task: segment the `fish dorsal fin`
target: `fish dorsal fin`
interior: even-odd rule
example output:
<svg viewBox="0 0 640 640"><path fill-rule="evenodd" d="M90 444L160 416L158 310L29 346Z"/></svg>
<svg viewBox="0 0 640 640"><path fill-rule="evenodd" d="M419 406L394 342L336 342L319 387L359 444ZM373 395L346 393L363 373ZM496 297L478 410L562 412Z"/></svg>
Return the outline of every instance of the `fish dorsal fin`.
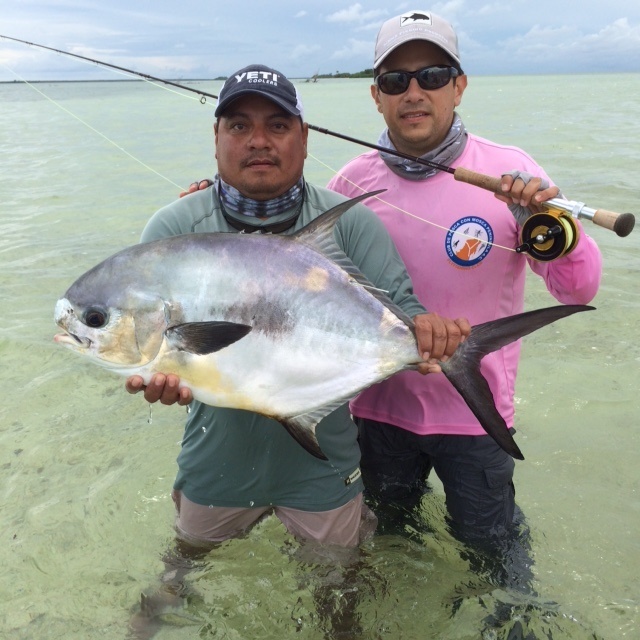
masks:
<svg viewBox="0 0 640 640"><path fill-rule="evenodd" d="M333 233L335 225L342 215L352 207L362 201L386 191L386 188L366 193L344 202L323 213L301 229L289 237L310 246L335 263L355 280L413 330L414 325L412 319L408 316L388 297L387 292L375 287L340 248L336 243Z"/></svg>
<svg viewBox="0 0 640 640"><path fill-rule="evenodd" d="M387 190L383 189L369 192L345 201L321 214L304 227L290 236L296 238L316 248L320 251L324 253L325 246L329 248L336 243L333 237L333 229L340 217L356 204L366 199L377 195Z"/></svg>
<svg viewBox="0 0 640 640"><path fill-rule="evenodd" d="M251 330L250 326L236 323L221 321L208 321L179 324L168 328L165 333L169 342L174 348L199 355L204 355L218 351L232 344L246 336Z"/></svg>

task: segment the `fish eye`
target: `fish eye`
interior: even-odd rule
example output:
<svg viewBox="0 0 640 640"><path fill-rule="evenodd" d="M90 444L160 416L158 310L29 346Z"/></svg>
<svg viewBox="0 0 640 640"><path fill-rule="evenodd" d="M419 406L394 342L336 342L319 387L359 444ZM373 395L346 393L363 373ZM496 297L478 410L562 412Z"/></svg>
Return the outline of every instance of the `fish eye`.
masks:
<svg viewBox="0 0 640 640"><path fill-rule="evenodd" d="M84 314L83 318L83 322L88 326L92 328L100 328L106 325L108 321L108 316L102 309L94 308L89 308Z"/></svg>

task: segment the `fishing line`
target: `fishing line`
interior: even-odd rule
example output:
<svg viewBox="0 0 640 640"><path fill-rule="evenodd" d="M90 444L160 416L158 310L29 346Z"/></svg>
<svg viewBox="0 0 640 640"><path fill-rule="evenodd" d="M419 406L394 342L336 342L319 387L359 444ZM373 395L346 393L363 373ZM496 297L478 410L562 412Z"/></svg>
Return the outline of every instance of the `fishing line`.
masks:
<svg viewBox="0 0 640 640"><path fill-rule="evenodd" d="M31 83L27 81L14 71L6 66L1 65L27 85L38 93L51 103L75 119L133 160L154 174L176 187L182 192L187 190L159 172L129 152L123 147L88 123L65 107L61 105ZM396 210L421 222L433 226L446 232L450 231L448 228L420 217L385 200L379 196L373 196L378 200L389 207ZM339 171L322 161L310 152L307 155L334 174L339 176L364 193L366 189L342 175ZM150 85L193 100L197 99L180 92L159 85L151 81L147 81ZM514 252L515 249L486 241L485 244ZM474 240L473 236L457 230L451 233L458 235ZM205 104L202 100L198 101Z"/></svg>
<svg viewBox="0 0 640 640"><path fill-rule="evenodd" d="M86 64L108 67L113 73L118 73L127 77L139 77L146 82L157 88L188 99L197 100L202 104L212 105L206 97L217 99L216 95L159 78L122 67L77 54L46 46L6 36L0 34L0 38L3 38L52 51L59 54L74 57ZM13 74L56 106L67 113L103 138L108 142L154 174L162 178L182 191L186 190L142 161L137 158L121 146L45 94L12 70L8 69ZM394 151L372 144L363 142L351 137L309 124L309 128L320 133L329 135L372 148L393 153ZM375 195L379 201L393 209L423 223L428 224L443 231L448 232L448 228L420 217L389 202ZM419 162L433 168L453 173L451 168L396 151L396 155ZM339 175L348 182L363 192L364 188L343 176L338 171L322 161L309 152L311 158L334 174ZM200 95L200 99L162 85L170 85ZM486 244L498 247L512 252L516 249L488 242ZM452 233L468 238L473 237L457 229Z"/></svg>
<svg viewBox="0 0 640 640"><path fill-rule="evenodd" d="M588 207L583 203L565 200L561 198L553 198L543 203L544 208L569 222L574 237L578 234L578 228L572 218L587 218L596 224L614 231L619 237L624 237L631 232L635 224L635 216L630 213L620 214L602 209L595 210ZM453 175L454 179L495 193L502 193L500 186L500 179L468 170L463 167L454 168L364 141L307 123L310 129L400 157ZM218 99L216 95L201 90L130 69L85 56L0 34L1 38L44 49L72 57L117 71L139 77L162 89L156 82L172 86L200 95L200 102L206 104L208 98ZM543 261L559 257L545 249L558 229L563 233L564 225L554 225L548 228L538 225L535 237L521 237L522 244L515 249L516 253L526 252L534 256L532 248L537 247L536 259ZM399 211L438 228L443 229L439 225L413 215L397 207L392 207ZM112 142L118 148L154 173L158 173ZM514 250L510 248L494 245L504 249ZM326 167L337 174L332 168Z"/></svg>
<svg viewBox="0 0 640 640"><path fill-rule="evenodd" d="M124 70L117 67L110 69L112 73L120 74L128 78L136 79L139 78L148 84L152 85L157 88L187 99L201 102L203 105L206 101L206 97L202 96L200 99L188 94L171 88L158 83L148 77L141 75L134 71ZM91 66L98 66L95 61L75 54L69 54L80 59L81 62ZM176 85L182 88L187 88L180 85ZM53 50L59 53L62 53L57 50Z"/></svg>
<svg viewBox="0 0 640 640"><path fill-rule="evenodd" d="M136 157L114 141L87 122L59 103L29 82L24 79L14 71L4 65L1 65L27 85L38 93L52 104L72 117L105 140L120 151L142 166L179 189L184 190L181 186L176 183Z"/></svg>
<svg viewBox="0 0 640 640"><path fill-rule="evenodd" d="M391 208L396 210L418 221L428 224L446 232L450 232L454 235L458 235L475 240L475 236L456 230L454 231L449 228L424 219L392 203L385 200L381 196L377 195L372 197ZM360 185L354 182L312 154L308 152L309 157L313 158L317 162L350 184L364 193L366 189ZM514 248L503 246L496 243L485 241L484 244L513 252L517 252Z"/></svg>

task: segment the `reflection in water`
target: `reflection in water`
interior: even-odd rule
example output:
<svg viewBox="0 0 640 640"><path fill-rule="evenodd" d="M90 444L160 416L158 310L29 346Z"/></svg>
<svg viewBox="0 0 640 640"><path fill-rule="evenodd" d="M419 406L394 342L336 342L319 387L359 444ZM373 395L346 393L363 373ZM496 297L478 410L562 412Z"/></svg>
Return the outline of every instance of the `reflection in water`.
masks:
<svg viewBox="0 0 640 640"><path fill-rule="evenodd" d="M448 526L442 496L427 494L412 510L397 506L378 510L381 526L375 537L356 550L309 543L299 543L290 538L276 519L269 517L243 538L217 544L210 549L195 548L176 539L164 557L165 569L159 581L143 599L130 621L130 638L141 639L173 637L225 638L229 637L310 638L321 640L369 638L518 640L557 639L568 640L595 640L599 637L562 609L562 604L546 601L534 591L529 531L523 521L513 539L506 545L467 543L456 540ZM245 568L248 558L255 572L247 577ZM261 561L259 553L268 549L271 553Z"/></svg>

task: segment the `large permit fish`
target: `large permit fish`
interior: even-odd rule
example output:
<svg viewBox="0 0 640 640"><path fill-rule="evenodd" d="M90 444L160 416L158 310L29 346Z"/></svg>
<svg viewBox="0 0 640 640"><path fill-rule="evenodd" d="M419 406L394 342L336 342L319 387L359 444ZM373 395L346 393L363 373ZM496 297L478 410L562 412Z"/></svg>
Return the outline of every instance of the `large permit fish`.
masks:
<svg viewBox="0 0 640 640"><path fill-rule="evenodd" d="M83 274L56 304L55 321L66 333L56 335L55 341L123 376L141 375L147 383L156 372L177 374L196 399L210 405L253 411L279 421L304 448L316 457L326 459L318 444L314 428L322 418L371 385L404 370L416 369L420 362L413 321L382 292L373 287L335 243L332 230L339 217L355 203L373 194L365 194L327 211L294 235L273 235L224 233L184 234L126 248ZM478 325L442 368L487 432L511 455L522 460L522 455L495 406L489 386L480 372L481 357L551 322L593 307L562 305L521 314Z"/></svg>

